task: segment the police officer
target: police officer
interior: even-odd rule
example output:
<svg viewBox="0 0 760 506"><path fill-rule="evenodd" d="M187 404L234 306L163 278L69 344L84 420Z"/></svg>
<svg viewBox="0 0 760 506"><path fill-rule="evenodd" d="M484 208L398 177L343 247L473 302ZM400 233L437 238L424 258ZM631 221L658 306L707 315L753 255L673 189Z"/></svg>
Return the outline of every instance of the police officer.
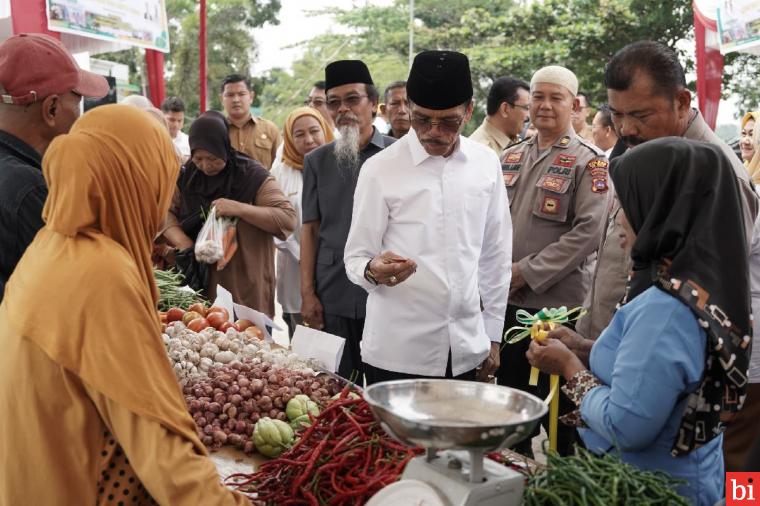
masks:
<svg viewBox="0 0 760 506"><path fill-rule="evenodd" d="M588 287L586 259L598 246L603 228L603 218L610 203L611 194L608 178L608 163L602 151L576 134L571 123L571 113L580 106L577 97L578 81L573 72L559 65L540 68L533 76L530 84L530 119L539 131L537 135L506 150L502 160L502 173L508 193L514 232L513 247L512 280L505 320L505 331L517 324L516 311L522 308L532 314L544 308L581 306ZM537 390L528 386L530 367L525 357L529 341L503 346L498 383L546 396L549 382L542 377ZM563 455L569 452L574 438L574 429L560 425L558 449ZM517 450L530 454L530 438ZM567 404L567 411L572 410L572 403L562 398Z"/></svg>

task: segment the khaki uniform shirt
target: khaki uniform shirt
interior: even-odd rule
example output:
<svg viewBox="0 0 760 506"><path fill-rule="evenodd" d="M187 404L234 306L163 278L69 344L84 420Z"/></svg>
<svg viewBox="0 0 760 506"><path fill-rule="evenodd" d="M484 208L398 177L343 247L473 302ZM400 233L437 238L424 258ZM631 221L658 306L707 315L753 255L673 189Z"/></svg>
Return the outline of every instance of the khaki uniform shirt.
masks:
<svg viewBox="0 0 760 506"><path fill-rule="evenodd" d="M276 156L278 147L282 141L280 131L274 123L260 117L252 117L242 127L238 127L230 123L229 129L231 145L234 149L243 153L256 160L260 163L269 171Z"/></svg>
<svg viewBox="0 0 760 506"><path fill-rule="evenodd" d="M608 163L601 150L576 135L571 126L551 147L539 153L537 137L531 138L508 149L502 159L503 178L508 192L514 232L513 239L513 261L517 263L526 282L525 286L509 299L511 305L534 308L567 306L572 307L582 305L588 286L588 276L584 274L586 259L597 247L604 228L603 219L611 198Z"/></svg>
<svg viewBox="0 0 760 506"><path fill-rule="evenodd" d="M599 255L590 290L584 304L589 313L577 323L577 331L586 338L596 339L611 320L617 304L622 299L631 265L630 257L620 248L618 238L622 228L614 218L618 210L614 206L607 222L607 231L599 247ZM717 137L704 120L698 110L693 109L693 117L683 136L687 139L707 142L719 146L730 161L739 181L748 245L753 234L753 224L758 212L758 197L750 186L748 174L742 163L724 142Z"/></svg>
<svg viewBox="0 0 760 506"><path fill-rule="evenodd" d="M620 240L619 236L622 232L622 227L617 220L622 211L615 197L612 207L605 220L606 232L600 243L596 267L593 273L591 286L583 305L589 312L576 323L576 331L586 338L596 339L610 322L618 304L623 297L632 262L629 255L620 245Z"/></svg>
<svg viewBox="0 0 760 506"><path fill-rule="evenodd" d="M501 156L504 149L518 141L516 139L512 139L503 132L490 123L487 116L478 128L471 134L469 138L474 141L487 146L495 152L497 156Z"/></svg>
<svg viewBox="0 0 760 506"><path fill-rule="evenodd" d="M593 140L592 129L590 125L586 124L584 124L584 126L580 133L578 131L577 135L593 144Z"/></svg>

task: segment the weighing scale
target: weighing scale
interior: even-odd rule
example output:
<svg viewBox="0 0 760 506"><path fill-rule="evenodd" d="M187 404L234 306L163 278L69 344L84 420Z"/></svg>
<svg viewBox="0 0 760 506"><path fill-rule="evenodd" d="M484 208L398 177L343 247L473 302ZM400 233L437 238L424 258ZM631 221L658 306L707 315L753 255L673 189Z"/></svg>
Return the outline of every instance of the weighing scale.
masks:
<svg viewBox="0 0 760 506"><path fill-rule="evenodd" d="M521 504L525 476L507 467L484 457L485 453L512 446L529 436L548 409L541 399L519 390L487 383L451 380L420 379L383 382L372 385L365 390L364 396L385 431L406 445L426 448L426 454L412 459L407 466L398 485L411 488L417 483L421 497L427 497L421 488L434 489L439 501L428 499L412 500L413 492L405 492L410 501L403 504L458 506L516 506ZM377 506L391 502L377 502Z"/></svg>

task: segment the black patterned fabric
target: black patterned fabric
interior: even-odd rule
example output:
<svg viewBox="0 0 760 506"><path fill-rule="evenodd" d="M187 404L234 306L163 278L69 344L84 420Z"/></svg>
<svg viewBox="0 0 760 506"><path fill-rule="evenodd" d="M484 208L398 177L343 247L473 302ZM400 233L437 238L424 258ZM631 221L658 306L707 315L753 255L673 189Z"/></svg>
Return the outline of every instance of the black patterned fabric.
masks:
<svg viewBox="0 0 760 506"><path fill-rule="evenodd" d="M744 400L751 345L751 312L748 261L748 241L745 235L739 185L730 162L718 147L705 143L670 137L650 141L634 148L612 162L611 174L623 211L637 236L631 251L633 266L624 304L654 285L688 305L707 334L706 364L703 381L698 390L689 394L677 438L672 450L674 456L683 455L711 440L722 432L721 411L738 412Z"/></svg>

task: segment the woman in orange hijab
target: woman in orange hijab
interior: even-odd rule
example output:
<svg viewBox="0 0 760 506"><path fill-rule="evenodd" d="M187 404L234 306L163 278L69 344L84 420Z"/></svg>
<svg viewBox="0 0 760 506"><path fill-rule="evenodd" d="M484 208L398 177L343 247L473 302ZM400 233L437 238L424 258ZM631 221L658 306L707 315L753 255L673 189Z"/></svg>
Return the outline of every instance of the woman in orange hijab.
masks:
<svg viewBox="0 0 760 506"><path fill-rule="evenodd" d="M299 107L290 113L285 122L283 152L282 160L276 160L271 172L294 207L297 215L297 224L293 233L284 241L278 239L274 241L277 248L276 267L277 274L276 285L277 300L283 309L283 318L287 324L290 337L292 337L296 326L302 322L300 312L302 303L300 293L300 236L302 216L301 209L303 182L303 167L305 155L322 145L333 141L335 136L319 111L311 107Z"/></svg>
<svg viewBox="0 0 760 506"><path fill-rule="evenodd" d="M179 168L167 130L145 112L125 105L101 106L79 118L69 134L57 137L45 154L42 169L50 191L42 214L46 224L35 237L8 283L0 310L0 337L5 345L0 362L0 506L112 504L219 505L247 504L247 499L224 488L197 435L163 348L156 309L157 295L150 258L152 242L168 210Z"/></svg>

